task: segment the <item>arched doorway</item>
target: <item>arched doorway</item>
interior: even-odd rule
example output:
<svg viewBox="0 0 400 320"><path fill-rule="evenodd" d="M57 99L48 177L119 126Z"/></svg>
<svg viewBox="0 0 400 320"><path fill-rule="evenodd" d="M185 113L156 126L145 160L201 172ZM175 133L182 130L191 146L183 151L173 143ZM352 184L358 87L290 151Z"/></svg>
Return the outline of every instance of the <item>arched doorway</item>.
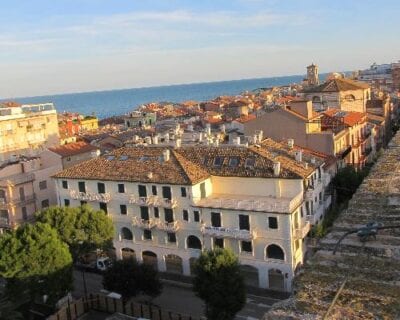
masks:
<svg viewBox="0 0 400 320"><path fill-rule="evenodd" d="M136 255L134 250L129 248L122 248L121 251L122 258L123 260L132 259L136 259Z"/></svg>
<svg viewBox="0 0 400 320"><path fill-rule="evenodd" d="M277 269L271 269L268 271L269 287L270 289L280 291L284 291L284 277L283 272Z"/></svg>
<svg viewBox="0 0 400 320"><path fill-rule="evenodd" d="M197 249L201 250L202 249L202 245L200 239L198 237L191 235L187 238L187 247L193 249Z"/></svg>
<svg viewBox="0 0 400 320"><path fill-rule="evenodd" d="M179 274L183 274L183 269L182 260L183 259L178 256L173 254L170 254L165 256L166 271L172 273Z"/></svg>
<svg viewBox="0 0 400 320"><path fill-rule="evenodd" d="M284 260L285 258L283 249L279 246L274 244L270 244L266 249L266 257L271 259Z"/></svg>
<svg viewBox="0 0 400 320"><path fill-rule="evenodd" d="M258 269L252 266L248 265L240 265L240 269L244 277L245 283L247 286L258 287L259 287L259 280Z"/></svg>
<svg viewBox="0 0 400 320"><path fill-rule="evenodd" d="M150 251L143 251L142 256L144 265L145 264L147 264L153 266L153 267L156 271L158 269L158 265L157 256L154 252Z"/></svg>
<svg viewBox="0 0 400 320"><path fill-rule="evenodd" d="M124 240L133 240L133 236L132 232L128 228L124 227L122 228L121 229L121 239Z"/></svg>
<svg viewBox="0 0 400 320"><path fill-rule="evenodd" d="M194 268L196 263L198 259L198 258L193 257L189 259L190 271L190 273L193 277L194 273Z"/></svg>

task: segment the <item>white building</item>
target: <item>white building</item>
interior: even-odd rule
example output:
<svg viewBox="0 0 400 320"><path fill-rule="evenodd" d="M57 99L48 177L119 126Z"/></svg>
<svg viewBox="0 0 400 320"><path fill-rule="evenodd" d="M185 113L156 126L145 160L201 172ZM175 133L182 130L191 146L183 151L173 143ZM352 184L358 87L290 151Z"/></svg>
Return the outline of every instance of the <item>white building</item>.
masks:
<svg viewBox="0 0 400 320"><path fill-rule="evenodd" d="M156 146L121 148L109 155L88 161L62 171L55 176L59 204L77 206L87 203L97 209L102 209L114 220L116 232L114 244L118 258L134 255L139 261L153 264L158 270L190 276L192 263L199 257L202 249L210 249L218 246L227 247L237 254L245 272L247 283L254 286L290 292L295 269L302 264L306 248L304 240L312 224L320 220L330 202L330 197L325 195L324 188L330 181L329 175L324 172L322 160L299 151L295 151L292 146L279 144L267 138L260 145L246 146L184 146L177 148Z"/></svg>

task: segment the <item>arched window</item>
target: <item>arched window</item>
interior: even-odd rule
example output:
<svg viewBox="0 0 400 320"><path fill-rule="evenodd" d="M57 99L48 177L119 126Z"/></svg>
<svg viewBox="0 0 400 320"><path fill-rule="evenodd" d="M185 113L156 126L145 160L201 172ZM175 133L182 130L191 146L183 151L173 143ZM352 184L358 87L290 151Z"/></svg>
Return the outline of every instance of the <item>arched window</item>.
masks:
<svg viewBox="0 0 400 320"><path fill-rule="evenodd" d="M132 240L133 238L132 232L127 228L125 227L124 226L121 230L121 239L126 240Z"/></svg>
<svg viewBox="0 0 400 320"><path fill-rule="evenodd" d="M277 245L273 244L272 244L268 246L266 250L266 256L267 258L283 260L285 259L284 257L284 253L282 249L282 248Z"/></svg>
<svg viewBox="0 0 400 320"><path fill-rule="evenodd" d="M200 239L197 237L192 235L187 238L187 246L188 248L197 249L202 249L202 245Z"/></svg>
<svg viewBox="0 0 400 320"><path fill-rule="evenodd" d="M351 102L355 101L355 96L351 94L347 95L346 94L345 99L346 101Z"/></svg>

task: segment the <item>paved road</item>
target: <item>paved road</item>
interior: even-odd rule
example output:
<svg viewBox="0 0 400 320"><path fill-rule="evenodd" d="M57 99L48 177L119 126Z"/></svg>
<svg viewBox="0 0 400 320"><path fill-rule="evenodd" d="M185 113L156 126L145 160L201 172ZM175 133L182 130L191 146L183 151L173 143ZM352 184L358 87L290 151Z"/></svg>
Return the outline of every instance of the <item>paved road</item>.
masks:
<svg viewBox="0 0 400 320"><path fill-rule="evenodd" d="M153 300L154 304L166 309L179 313L197 315L203 314L204 308L204 304L193 292L189 287L185 287L179 286L171 282L172 283L164 283L163 291L160 296ZM236 317L237 320L250 320L261 319L263 316L269 309L272 304L279 300L268 297L264 297L252 295L248 295L246 304L242 311ZM98 292L103 289L101 275L93 273L86 272L85 276L88 293L93 293ZM78 271L74 271L74 297L80 297L84 295L84 290L82 272Z"/></svg>

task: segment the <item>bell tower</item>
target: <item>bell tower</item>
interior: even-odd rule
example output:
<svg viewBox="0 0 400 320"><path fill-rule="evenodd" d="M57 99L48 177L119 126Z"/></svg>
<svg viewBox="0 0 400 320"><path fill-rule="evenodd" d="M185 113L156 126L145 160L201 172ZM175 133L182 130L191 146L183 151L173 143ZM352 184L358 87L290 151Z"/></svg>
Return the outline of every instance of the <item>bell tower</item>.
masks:
<svg viewBox="0 0 400 320"><path fill-rule="evenodd" d="M319 85L318 66L312 63L311 65L307 66L307 81L309 86L312 86Z"/></svg>

